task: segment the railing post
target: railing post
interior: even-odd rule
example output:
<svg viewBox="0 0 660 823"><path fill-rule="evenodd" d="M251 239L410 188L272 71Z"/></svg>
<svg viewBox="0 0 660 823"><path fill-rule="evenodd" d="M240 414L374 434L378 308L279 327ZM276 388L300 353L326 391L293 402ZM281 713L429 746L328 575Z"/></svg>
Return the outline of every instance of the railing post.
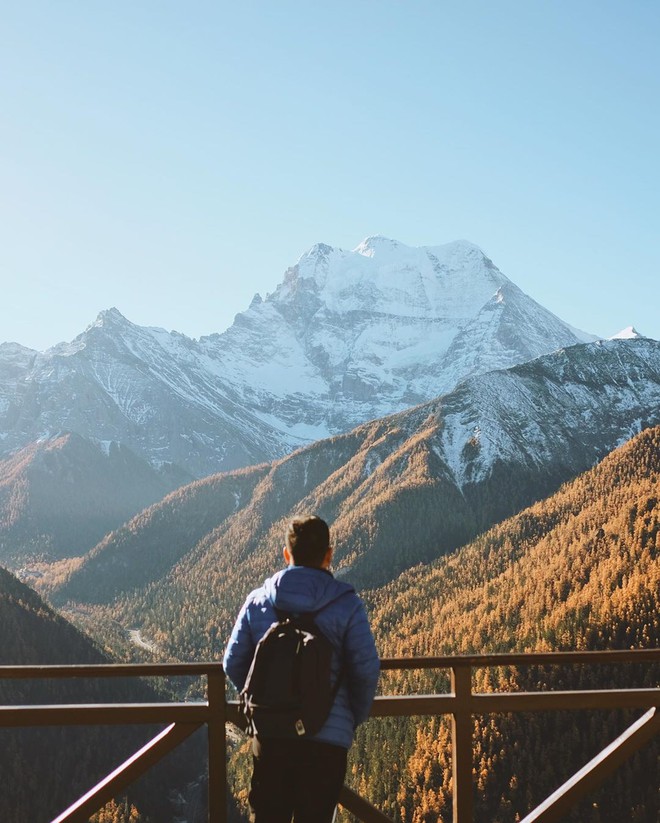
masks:
<svg viewBox="0 0 660 823"><path fill-rule="evenodd" d="M451 686L455 699L455 709L452 714L452 754L453 798L453 823L473 823L473 804L472 749L473 721L471 711L471 667L466 665L451 667Z"/></svg>
<svg viewBox="0 0 660 823"><path fill-rule="evenodd" d="M227 823L227 797L225 707L225 679L224 674L221 670L208 673L208 700L210 717L208 724L208 795L209 823Z"/></svg>

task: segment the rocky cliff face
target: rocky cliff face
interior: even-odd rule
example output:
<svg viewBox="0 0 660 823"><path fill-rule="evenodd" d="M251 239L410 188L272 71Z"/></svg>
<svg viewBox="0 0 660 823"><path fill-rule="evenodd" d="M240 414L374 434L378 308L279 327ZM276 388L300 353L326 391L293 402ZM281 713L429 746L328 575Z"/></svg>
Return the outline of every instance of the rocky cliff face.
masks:
<svg viewBox="0 0 660 823"><path fill-rule="evenodd" d="M73 341L39 354L12 343L0 346L0 448L5 454L34 440L66 429L97 439L122 442L156 465L173 462L196 476L277 458L306 443L345 431L362 422L396 412L452 390L463 378L516 364L592 337L573 329L533 301L504 276L476 246L462 241L438 247L413 248L376 236L349 252L317 244L289 270L280 286L263 300L257 296L226 332L197 340L159 329L134 326L115 309L102 312L94 324Z"/></svg>

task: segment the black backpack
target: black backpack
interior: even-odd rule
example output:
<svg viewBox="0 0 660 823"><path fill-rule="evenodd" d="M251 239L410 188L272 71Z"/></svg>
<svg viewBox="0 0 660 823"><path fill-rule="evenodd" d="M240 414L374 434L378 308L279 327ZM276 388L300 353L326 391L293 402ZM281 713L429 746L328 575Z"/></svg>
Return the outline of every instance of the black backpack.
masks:
<svg viewBox="0 0 660 823"><path fill-rule="evenodd" d="M247 721L247 733L252 736L283 738L301 738L314 736L325 723L333 704L342 679L343 669L333 687L331 681L332 645L313 621L320 610L310 613L294 614L275 609L279 620L272 624L257 645L249 672L240 696L240 708Z"/></svg>

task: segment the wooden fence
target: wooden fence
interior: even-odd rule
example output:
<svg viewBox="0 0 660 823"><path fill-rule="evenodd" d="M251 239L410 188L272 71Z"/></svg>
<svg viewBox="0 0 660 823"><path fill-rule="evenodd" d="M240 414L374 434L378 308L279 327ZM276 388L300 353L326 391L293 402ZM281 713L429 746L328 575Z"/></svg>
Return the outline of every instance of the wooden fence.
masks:
<svg viewBox="0 0 660 823"><path fill-rule="evenodd" d="M637 708L645 711L634 724L526 817L522 823L551 823L560 819L629 757L660 732L660 687L640 689L474 693L471 676L476 669L505 666L549 666L660 663L660 649L645 650L382 659L381 670L449 670L452 681L449 694L378 696L373 705L372 716L451 715L452 728L453 823L474 823L474 803L472 753L473 716L500 713L568 710ZM207 700L181 703L100 704L82 705L0 706L0 727L164 724L161 732L50 823L87 823L89 817L202 726L206 726L208 738L208 823L227 823L226 721L241 725L236 703L226 699L224 673L219 663L150 665L0 666L0 679L34 679L203 676L207 682ZM339 801L363 823L387 823L390 819L346 786Z"/></svg>

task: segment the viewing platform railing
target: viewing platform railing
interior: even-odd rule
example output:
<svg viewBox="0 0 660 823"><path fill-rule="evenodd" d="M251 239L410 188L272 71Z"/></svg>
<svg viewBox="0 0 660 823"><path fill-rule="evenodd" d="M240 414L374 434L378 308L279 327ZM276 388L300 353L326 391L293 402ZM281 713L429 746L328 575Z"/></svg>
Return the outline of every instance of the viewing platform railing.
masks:
<svg viewBox="0 0 660 823"><path fill-rule="evenodd" d="M477 655L471 656L382 659L380 669L397 671L428 669L449 670L451 681L449 694L377 696L371 716L451 715L452 731L453 823L474 823L473 758L473 719L475 715L559 710L636 708L646 710L629 728L523 819L522 823L550 823L560 819L619 766L660 732L660 688L474 693L472 686L472 671L486 667L548 665L555 666L660 663L660 649L623 651ZM107 725L165 724L161 732L50 823L87 823L88 818L202 726L206 726L208 738L208 823L227 823L226 721L241 725L236 702L225 699L225 677L220 663L149 665L0 666L0 679L35 679L202 676L207 678L206 701L126 704L0 706L0 727L26 727ZM339 802L363 823L385 823L391 819L345 786Z"/></svg>

